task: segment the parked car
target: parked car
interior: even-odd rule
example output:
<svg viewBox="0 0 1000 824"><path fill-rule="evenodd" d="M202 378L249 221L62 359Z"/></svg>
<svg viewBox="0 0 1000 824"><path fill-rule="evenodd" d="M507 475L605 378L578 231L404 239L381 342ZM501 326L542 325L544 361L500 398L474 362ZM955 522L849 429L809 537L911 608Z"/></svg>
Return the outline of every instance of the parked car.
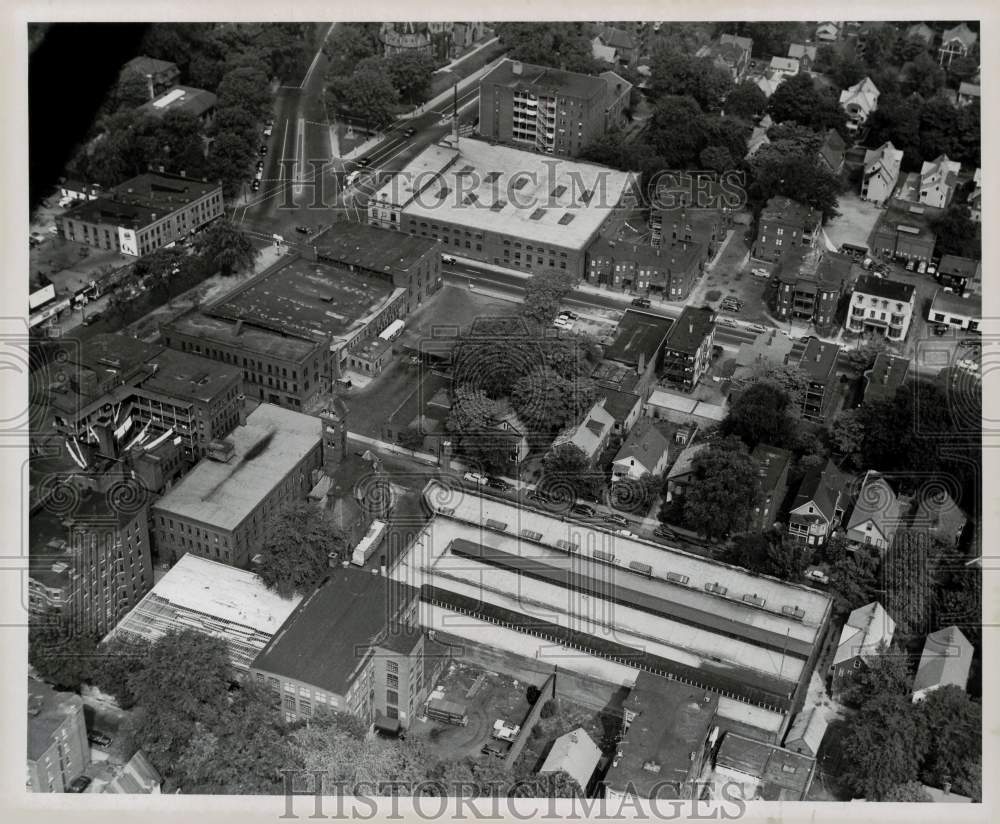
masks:
<svg viewBox="0 0 1000 824"><path fill-rule="evenodd" d="M259 170L263 170L263 169L265 165L264 161L262 159L257 161L256 168Z"/></svg>
<svg viewBox="0 0 1000 824"><path fill-rule="evenodd" d="M299 225L295 227L295 231L302 234L308 235L311 231L309 227L303 225Z"/></svg>
<svg viewBox="0 0 1000 824"><path fill-rule="evenodd" d="M943 336L948 331L949 327L946 325L939 324L935 324L932 329L934 335L939 336Z"/></svg>
<svg viewBox="0 0 1000 824"><path fill-rule="evenodd" d="M371 162L370 158L366 156L359 159L356 162L358 166L363 168L368 166Z"/></svg>
<svg viewBox="0 0 1000 824"><path fill-rule="evenodd" d="M269 137L272 135L273 127L269 125L268 124L263 131L264 136Z"/></svg>
<svg viewBox="0 0 1000 824"><path fill-rule="evenodd" d="M489 482L486 476L476 472L467 472L463 477L465 481L481 486L487 485Z"/></svg>
<svg viewBox="0 0 1000 824"><path fill-rule="evenodd" d="M404 132L404 136L407 138L413 137L417 132L416 128L412 127L408 127Z"/></svg>
<svg viewBox="0 0 1000 824"><path fill-rule="evenodd" d="M612 514L606 514L602 516L602 520L608 523L615 524L622 527L627 527L629 523L625 517L618 514Z"/></svg>
<svg viewBox="0 0 1000 824"><path fill-rule="evenodd" d="M259 179L256 179L251 182L251 189L253 192L257 192L260 190L261 182Z"/></svg>
<svg viewBox="0 0 1000 824"><path fill-rule="evenodd" d="M916 263L913 259L906 261L905 267L906 271L912 272L915 271Z"/></svg>
<svg viewBox="0 0 1000 824"><path fill-rule="evenodd" d="M573 505L570 511L573 515L574 514L590 518L596 516L596 512L591 506L584 504L578 503Z"/></svg>
<svg viewBox="0 0 1000 824"><path fill-rule="evenodd" d="M639 297L632 300L631 305L642 308L649 308L651 305L651 301L649 298Z"/></svg>
<svg viewBox="0 0 1000 824"><path fill-rule="evenodd" d="M104 733L98 730L93 730L88 733L88 740L90 744L101 747L108 747L112 742L111 737Z"/></svg>
<svg viewBox="0 0 1000 824"><path fill-rule="evenodd" d="M723 317L717 319L717 324L724 326L731 327L737 327L737 323L732 319Z"/></svg>
<svg viewBox="0 0 1000 824"><path fill-rule="evenodd" d="M933 262L928 263L926 271L928 275L936 276L937 272L937 263Z"/></svg>
<svg viewBox="0 0 1000 824"><path fill-rule="evenodd" d="M677 533L672 529L664 525L656 528L654 531L654 536L669 539L677 539Z"/></svg>
<svg viewBox="0 0 1000 824"><path fill-rule="evenodd" d="M829 584L829 576L821 569L817 567L813 567L806 571L805 576L808 579L824 585Z"/></svg>
<svg viewBox="0 0 1000 824"><path fill-rule="evenodd" d="M89 786L92 782L92 778L82 775L73 779L67 787L67 792L72 793L83 793Z"/></svg>
<svg viewBox="0 0 1000 824"><path fill-rule="evenodd" d="M441 263L452 265L456 263L456 258L450 255L446 255L442 254L441 257Z"/></svg>
<svg viewBox="0 0 1000 824"><path fill-rule="evenodd" d="M759 334L767 331L767 327L761 324L757 323L758 324L752 324L749 326L750 330Z"/></svg>
<svg viewBox="0 0 1000 824"><path fill-rule="evenodd" d="M958 346L961 347L975 348L977 349L981 347L981 342L977 340L973 339L963 339L958 342Z"/></svg>
<svg viewBox="0 0 1000 824"><path fill-rule="evenodd" d="M259 155L263 157L267 155L268 151L268 149L267 145L261 145L259 151Z"/></svg>
<svg viewBox="0 0 1000 824"><path fill-rule="evenodd" d="M891 272L890 268L887 264L883 263L878 263L873 267L875 272L884 276L888 276Z"/></svg>
<svg viewBox="0 0 1000 824"><path fill-rule="evenodd" d="M635 534L625 529L618 529L614 531L615 536L626 538L635 538Z"/></svg>
<svg viewBox="0 0 1000 824"><path fill-rule="evenodd" d="M751 270L751 274L755 277L766 279L770 278L770 272L766 269L758 267Z"/></svg>
<svg viewBox="0 0 1000 824"><path fill-rule="evenodd" d="M577 314L567 310L560 312L559 317L564 317L568 319L573 321L577 320L579 316Z"/></svg>
<svg viewBox="0 0 1000 824"><path fill-rule="evenodd" d="M525 496L528 500L532 500L540 502L550 502L550 497L544 493L536 489L532 489L527 492Z"/></svg>
<svg viewBox="0 0 1000 824"><path fill-rule="evenodd" d="M88 326L102 319L102 313L98 311L99 312L94 312L86 316L83 320L83 325Z"/></svg>
<svg viewBox="0 0 1000 824"><path fill-rule="evenodd" d="M489 477L487 480L487 485L491 488L501 491L507 491L511 486L502 479L494 477Z"/></svg>
<svg viewBox="0 0 1000 824"><path fill-rule="evenodd" d="M919 274L924 274L926 271L927 265L925 261L919 261L917 265L916 272Z"/></svg>
<svg viewBox="0 0 1000 824"><path fill-rule="evenodd" d="M726 304L724 303L721 308L723 312L738 314L741 310L742 306L739 304Z"/></svg>

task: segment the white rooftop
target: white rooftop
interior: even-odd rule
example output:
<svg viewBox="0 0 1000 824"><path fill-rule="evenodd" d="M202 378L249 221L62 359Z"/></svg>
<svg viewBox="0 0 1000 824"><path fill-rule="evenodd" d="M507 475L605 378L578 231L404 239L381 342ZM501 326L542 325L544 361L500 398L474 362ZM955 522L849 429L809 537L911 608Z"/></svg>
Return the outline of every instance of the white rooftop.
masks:
<svg viewBox="0 0 1000 824"><path fill-rule="evenodd" d="M201 522L220 529L234 530L310 451L320 445L322 440L321 423L318 418L265 403L260 405L248 416L246 424L237 427L228 438L233 443L234 453L227 463L205 457L152 507L156 514L172 514Z"/></svg>
<svg viewBox="0 0 1000 824"><path fill-rule="evenodd" d="M431 145L377 191L371 201L399 205L406 215L431 222L440 220L490 232L515 236L527 242L537 241L569 248L584 248L634 181L633 174L587 163L563 159L461 137L457 147L445 144Z"/></svg>
<svg viewBox="0 0 1000 824"><path fill-rule="evenodd" d="M173 89L154 101L152 105L157 108L165 108L184 97L186 93L186 89L178 87Z"/></svg>

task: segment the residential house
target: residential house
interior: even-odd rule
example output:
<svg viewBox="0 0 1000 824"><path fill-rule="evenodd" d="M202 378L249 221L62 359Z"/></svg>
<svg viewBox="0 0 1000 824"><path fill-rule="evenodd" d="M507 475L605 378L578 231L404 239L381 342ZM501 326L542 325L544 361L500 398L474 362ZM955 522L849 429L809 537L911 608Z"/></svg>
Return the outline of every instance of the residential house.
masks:
<svg viewBox="0 0 1000 824"><path fill-rule="evenodd" d="M530 451L529 432L527 425L522 421L514 410L507 405L500 409L500 414L495 423L495 429L509 441L508 459L511 464L517 465L525 459Z"/></svg>
<svg viewBox="0 0 1000 824"><path fill-rule="evenodd" d="M914 703L921 701L934 690L946 686L956 686L964 691L967 685L973 654L973 646L957 626L949 626L927 636L912 687L912 699Z"/></svg>
<svg viewBox="0 0 1000 824"><path fill-rule="evenodd" d="M135 72L146 80L149 98L151 100L161 93L174 86L180 78L180 71L175 63L139 55L126 63L125 70Z"/></svg>
<svg viewBox="0 0 1000 824"><path fill-rule="evenodd" d="M817 53L817 46L805 44L794 43L789 46L788 57L797 60L802 71L811 71L816 59Z"/></svg>
<svg viewBox="0 0 1000 824"><path fill-rule="evenodd" d="M981 206L982 184L982 176L981 169L977 168L974 173L973 178L974 188L969 194L967 200L967 205L969 206L971 219L976 222L981 222Z"/></svg>
<svg viewBox="0 0 1000 824"><path fill-rule="evenodd" d="M824 21L819 23L815 32L815 39L824 42L832 42L836 41L840 38L843 24L839 22Z"/></svg>
<svg viewBox="0 0 1000 824"><path fill-rule="evenodd" d="M904 381L908 373L910 363L909 359L894 355L886 351L878 352L872 367L864 373L865 385L863 403L868 404L877 401L891 400Z"/></svg>
<svg viewBox="0 0 1000 824"><path fill-rule="evenodd" d="M798 60L788 57L774 56L771 60L769 66L770 74L780 82L799 73L800 65Z"/></svg>
<svg viewBox="0 0 1000 824"><path fill-rule="evenodd" d="M83 774L90 762L90 748L88 742L83 703L79 695L69 692L58 692L46 683L28 676L27 737L27 787L31 792L40 793L50 792L64 793L74 779Z"/></svg>
<svg viewBox="0 0 1000 824"><path fill-rule="evenodd" d="M879 602L872 602L851 612L842 630L840 640L831 665L832 693L838 695L851 685L863 667L867 667L866 659L878 653L883 643L886 648L891 644L896 624Z"/></svg>
<svg viewBox="0 0 1000 824"><path fill-rule="evenodd" d="M680 174L661 177L657 182L651 204L649 220L650 244L656 248L695 243L703 244L708 258L718 250L732 221L732 214L742 205L739 197L707 176Z"/></svg>
<svg viewBox="0 0 1000 824"><path fill-rule="evenodd" d="M715 313L710 307L698 307L686 306L669 331L663 347L662 376L672 383L680 386L689 391L694 389L711 362L712 347L715 339Z"/></svg>
<svg viewBox="0 0 1000 824"><path fill-rule="evenodd" d="M612 461L612 483L628 480L637 480L647 475L660 476L666 468L669 456L669 440L650 418L645 418L635 426Z"/></svg>
<svg viewBox="0 0 1000 824"><path fill-rule="evenodd" d="M919 490L912 503L912 511L906 526L910 529L924 532L936 541L951 549L957 546L968 522L968 518L956 502L946 490L935 486L927 485Z"/></svg>
<svg viewBox="0 0 1000 824"><path fill-rule="evenodd" d="M904 151L895 148L891 142L886 142L876 149L866 151L864 161L860 195L862 199L882 205L892 196L898 181Z"/></svg>
<svg viewBox="0 0 1000 824"><path fill-rule="evenodd" d="M752 41L750 38L739 37L723 33L718 42L704 46L696 52L697 57L710 59L715 66L729 73L734 83L739 84L743 80L750 65Z"/></svg>
<svg viewBox="0 0 1000 824"><path fill-rule="evenodd" d="M891 341L900 342L906 338L914 314L915 298L915 287L911 284L863 274L855 283L844 325L847 331L857 334L873 334L882 336Z"/></svg>
<svg viewBox="0 0 1000 824"><path fill-rule="evenodd" d="M683 496L685 490L693 475L695 458L707 447L707 443L703 442L696 444L691 444L681 451L667 475L667 501L671 500L676 496Z"/></svg>
<svg viewBox="0 0 1000 824"><path fill-rule="evenodd" d="M967 106L981 101L981 87L979 83L973 83L962 81L956 93L956 104L959 106Z"/></svg>
<svg viewBox="0 0 1000 824"><path fill-rule="evenodd" d="M921 22L912 25L907 28L905 34L906 39L911 40L917 40L922 41L925 45L930 46L933 42L935 35L935 31L925 23Z"/></svg>
<svg viewBox="0 0 1000 824"><path fill-rule="evenodd" d="M623 66L631 66L636 60L638 56L638 43L633 34L625 30L609 26L601 26L597 34L592 41L592 54L597 59Z"/></svg>
<svg viewBox="0 0 1000 824"><path fill-rule="evenodd" d="M773 73L768 72L756 79L755 83L758 87L768 99L772 96L774 92L785 78L783 75Z"/></svg>
<svg viewBox="0 0 1000 824"><path fill-rule="evenodd" d="M949 254L942 257L936 274L936 278L943 288L948 288L958 295L963 295L967 292L972 291L979 292L978 288L974 289L970 287L981 283L981 261Z"/></svg>
<svg viewBox="0 0 1000 824"><path fill-rule="evenodd" d="M811 548L817 548L823 546L843 519L848 504L844 476L832 461L828 460L824 466L810 469L800 483L788 515L788 534L793 540Z"/></svg>
<svg viewBox="0 0 1000 824"><path fill-rule="evenodd" d="M615 426L615 419L603 406L600 402L596 402L579 423L566 429L555 438L552 445L553 450L568 443L581 451L589 463L593 464L597 459L607 444Z"/></svg>
<svg viewBox="0 0 1000 824"><path fill-rule="evenodd" d="M162 782L162 778L142 751L138 750L103 789L101 792L115 794L159 794Z"/></svg>
<svg viewBox="0 0 1000 824"><path fill-rule="evenodd" d="M919 203L935 208L944 209L949 203L954 193L961 168L960 162L951 160L943 153L932 161L923 162L920 174Z"/></svg>
<svg viewBox="0 0 1000 824"><path fill-rule="evenodd" d="M723 736L714 760L714 768L710 781L706 782L709 788L721 788L722 797L728 797L728 792L748 801L790 802L804 800L812 783L816 765L815 759L761 740L755 737L749 737L727 730Z"/></svg>
<svg viewBox="0 0 1000 824"><path fill-rule="evenodd" d="M756 379L762 371L775 366L785 364L793 346L793 340L788 334L776 329L770 329L758 334L752 342L742 342L738 350L733 373L730 379L734 385L742 386Z"/></svg>
<svg viewBox="0 0 1000 824"><path fill-rule="evenodd" d="M799 713L791 726L784 742L787 749L812 758L816 757L828 726L828 722L824 714L823 708L819 706L813 706L808 709L804 709Z"/></svg>
<svg viewBox="0 0 1000 824"><path fill-rule="evenodd" d="M848 116L847 128L849 132L857 132L877 108L880 92L870 78L866 76L856 84L842 91L839 99L840 105Z"/></svg>
<svg viewBox="0 0 1000 824"><path fill-rule="evenodd" d="M950 66L952 61L956 57L966 57L977 41L978 35L970 29L966 23L962 22L958 25L943 32L941 44L939 48L939 63L943 66Z"/></svg>
<svg viewBox="0 0 1000 824"><path fill-rule="evenodd" d="M747 151L743 159L752 158L760 148L772 142L766 134L771 125L769 116L765 116L759 124L755 126L747 143ZM767 120L767 126L764 125L764 120ZM765 92L769 98L770 93Z"/></svg>
<svg viewBox="0 0 1000 824"><path fill-rule="evenodd" d="M832 413L836 394L833 390L836 380L836 365L840 347L835 344L823 341L816 337L812 337L808 340L797 365L807 376L809 381L802 398L802 413L805 418L815 421L825 421Z"/></svg>
<svg viewBox="0 0 1000 824"><path fill-rule="evenodd" d="M602 755L601 750L581 726L558 737L553 744L538 773L545 773L563 771L577 782L581 791L585 793Z"/></svg>
<svg viewBox="0 0 1000 824"><path fill-rule="evenodd" d="M834 129L829 129L819 150L819 157L824 166L830 170L833 174L838 175L842 172L845 161L847 146L840 134Z"/></svg>
<svg viewBox="0 0 1000 824"><path fill-rule="evenodd" d="M869 470L862 479L856 495L853 508L845 526L848 547L851 552L866 547L872 554L880 555L888 549L901 523L900 503L894 491L885 479L877 471Z"/></svg>
<svg viewBox="0 0 1000 824"><path fill-rule="evenodd" d="M626 437L640 417L642 410L642 397L638 394L617 389L609 386L604 386L598 380L596 393L599 400L603 400L603 407L614 417L613 433L622 437Z"/></svg>
<svg viewBox="0 0 1000 824"><path fill-rule="evenodd" d="M783 196L773 196L767 203L759 216L757 238L754 243L752 253L755 258L768 261L775 261L790 249L813 246L817 237L822 215L813 208Z"/></svg>
<svg viewBox="0 0 1000 824"><path fill-rule="evenodd" d="M921 785L923 790L932 803L972 803L972 798L951 792L951 784L948 782L944 782L944 786L940 788L933 787L925 784Z"/></svg>
<svg viewBox="0 0 1000 824"><path fill-rule="evenodd" d="M765 531L774 526L779 509L787 491L787 482L792 456L788 450L759 443L750 455L758 466L758 484L759 494L752 518L751 529L757 531Z"/></svg>
<svg viewBox="0 0 1000 824"><path fill-rule="evenodd" d="M587 267L585 275L590 282L657 296L669 301L684 301L701 274L708 257L708 247L702 242L675 239L658 247L647 243L630 243L626 241L609 239L602 235L596 238L587 250Z"/></svg>

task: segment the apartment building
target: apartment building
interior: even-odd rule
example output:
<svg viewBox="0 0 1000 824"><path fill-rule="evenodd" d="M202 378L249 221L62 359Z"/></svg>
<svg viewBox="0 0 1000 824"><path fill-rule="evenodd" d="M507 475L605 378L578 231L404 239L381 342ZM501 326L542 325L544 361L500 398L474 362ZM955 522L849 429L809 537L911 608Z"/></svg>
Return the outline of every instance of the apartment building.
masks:
<svg viewBox="0 0 1000 824"><path fill-rule="evenodd" d="M809 420L821 421L827 419L832 412L835 395L833 388L835 382L837 359L841 348L835 344L822 341L818 338L812 337L808 341L798 363L799 368L808 375L809 381L802 399L802 415Z"/></svg>
<svg viewBox="0 0 1000 824"><path fill-rule="evenodd" d="M624 122L632 85L613 71L606 71L594 76L543 67L505 59L480 80L479 115L479 134L485 139L543 153L574 157L585 147Z"/></svg>
<svg viewBox="0 0 1000 824"><path fill-rule="evenodd" d="M126 255L140 257L184 238L223 214L222 184L181 176L149 172L126 181L108 192L71 209L59 218L60 231L65 238L101 249L114 250Z"/></svg>
<svg viewBox="0 0 1000 824"><path fill-rule="evenodd" d="M811 247L815 242L821 222L821 214L811 207L782 196L775 196L770 199L762 211L758 220L758 230L752 253L755 258L768 261L775 261L784 254L805 247Z"/></svg>
<svg viewBox="0 0 1000 824"><path fill-rule="evenodd" d="M858 334L875 334L883 336L892 341L901 341L906 338L914 312L915 288L910 284L865 275L858 278L854 286L844 326L847 331Z"/></svg>
<svg viewBox="0 0 1000 824"><path fill-rule="evenodd" d="M708 254L705 244L695 241L680 240L656 247L648 244L609 239L603 236L596 239L587 250L586 259L587 263L586 278L589 282L640 293L672 301L681 301L686 299L698 278L703 273Z"/></svg>
<svg viewBox="0 0 1000 824"><path fill-rule="evenodd" d="M680 386L687 391L693 391L711 362L712 347L715 339L715 313L711 308L686 306L668 333L663 347L661 375L669 382Z"/></svg>
<svg viewBox="0 0 1000 824"><path fill-rule="evenodd" d="M776 275L779 281L774 303L776 317L783 320L793 318L814 323L818 326L828 326L834 323L840 298L848 287L852 271L852 259L840 253L824 252L818 261L800 261L792 255L779 261Z"/></svg>
<svg viewBox="0 0 1000 824"><path fill-rule="evenodd" d="M90 748L88 743L83 704L80 696L74 693L57 691L47 684L29 676L27 680L28 685L27 730L27 790L37 793L66 793L72 781L83 774L90 761Z"/></svg>

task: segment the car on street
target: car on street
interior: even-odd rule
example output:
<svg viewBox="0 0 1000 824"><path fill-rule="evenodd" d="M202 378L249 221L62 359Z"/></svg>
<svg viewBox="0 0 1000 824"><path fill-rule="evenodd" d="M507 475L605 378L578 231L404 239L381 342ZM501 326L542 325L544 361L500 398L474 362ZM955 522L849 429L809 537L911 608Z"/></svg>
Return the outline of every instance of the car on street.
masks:
<svg viewBox="0 0 1000 824"><path fill-rule="evenodd" d="M770 278L770 272L766 269L758 267L751 270L751 274L755 277L766 279Z"/></svg>
<svg viewBox="0 0 1000 824"><path fill-rule="evenodd" d="M262 180L263 169L262 168L258 168L255 174L255 180L258 181Z"/></svg>
<svg viewBox="0 0 1000 824"><path fill-rule="evenodd" d="M574 325L572 321L560 316L554 319L553 325L560 329L567 331L571 331Z"/></svg>
<svg viewBox="0 0 1000 824"><path fill-rule="evenodd" d="M813 567L806 570L805 576L807 579L824 585L829 584L829 576L821 569L817 567Z"/></svg>
<svg viewBox="0 0 1000 824"><path fill-rule="evenodd" d="M651 301L649 298L639 297L632 300L631 305L636 307L643 308L647 308L651 307Z"/></svg>
<svg viewBox="0 0 1000 824"><path fill-rule="evenodd" d="M371 162L370 158L366 156L359 159L356 162L358 166L363 168L368 166Z"/></svg>
<svg viewBox="0 0 1000 824"><path fill-rule="evenodd" d="M452 265L456 263L456 258L450 255L441 255L441 263Z"/></svg>
<svg viewBox="0 0 1000 824"><path fill-rule="evenodd" d="M487 486L498 491L506 491L511 488L507 482L500 478L492 477L487 477Z"/></svg>
<svg viewBox="0 0 1000 824"><path fill-rule="evenodd" d="M917 265L917 269L916 270L918 274L923 274L926 272L927 264L925 261L919 261Z"/></svg>
<svg viewBox="0 0 1000 824"><path fill-rule="evenodd" d="M577 320L579 316L577 314L570 311L563 311L559 313L559 317L564 317L569 320L573 321Z"/></svg>
<svg viewBox="0 0 1000 824"><path fill-rule="evenodd" d="M758 324L751 324L748 328L752 331L759 334L767 332L767 328L762 324L756 323Z"/></svg>
<svg viewBox="0 0 1000 824"><path fill-rule="evenodd" d="M91 745L102 747L108 747L112 742L112 738L105 733L98 730L93 730L88 733L88 740Z"/></svg>
<svg viewBox="0 0 1000 824"><path fill-rule="evenodd" d="M636 537L635 534L625 529L618 529L614 531L615 536L626 538L632 538Z"/></svg>
<svg viewBox="0 0 1000 824"><path fill-rule="evenodd" d="M261 157L266 156L268 152L268 148L266 144L261 146L259 150L259 154Z"/></svg>
<svg viewBox="0 0 1000 824"><path fill-rule="evenodd" d="M724 326L731 327L737 327L736 321L730 318L718 318L717 324Z"/></svg>
<svg viewBox="0 0 1000 824"><path fill-rule="evenodd" d="M89 786L92 782L91 778L84 775L80 775L71 781L67 788L67 792L72 793L83 793Z"/></svg>
<svg viewBox="0 0 1000 824"><path fill-rule="evenodd" d="M916 262L911 259L906 261L905 267L906 271L912 272L915 270Z"/></svg>
<svg viewBox="0 0 1000 824"><path fill-rule="evenodd" d="M525 494L526 499L541 502L550 502L551 500L549 496L542 492L536 489L531 489Z"/></svg>
<svg viewBox="0 0 1000 824"><path fill-rule="evenodd" d="M307 235L311 233L310 227L302 225L295 226L295 231L299 233Z"/></svg>
<svg viewBox="0 0 1000 824"><path fill-rule="evenodd" d="M103 317L100 311L94 312L86 316L83 320L83 325L88 326L98 321Z"/></svg>
<svg viewBox="0 0 1000 824"><path fill-rule="evenodd" d="M272 131L273 131L272 127L268 124L263 131L264 136L269 137L272 135Z"/></svg>
<svg viewBox="0 0 1000 824"><path fill-rule="evenodd" d="M265 165L265 163L263 159L257 161L256 168L259 170L263 170Z"/></svg>
<svg viewBox="0 0 1000 824"><path fill-rule="evenodd" d="M585 504L577 503L572 506L570 512L573 514L591 518L596 515L596 511L590 506Z"/></svg>
<svg viewBox="0 0 1000 824"><path fill-rule="evenodd" d="M980 348L981 344L980 340L970 339L963 339L958 342L958 347L969 348L973 348L977 349Z"/></svg>
<svg viewBox="0 0 1000 824"><path fill-rule="evenodd" d="M672 529L666 526L659 526L654 531L654 536L669 539L677 539L678 537L677 533Z"/></svg>
<svg viewBox="0 0 1000 824"><path fill-rule="evenodd" d="M404 132L404 137L409 138L414 136L417 132L416 128L412 127L408 127Z"/></svg>
<svg viewBox="0 0 1000 824"><path fill-rule="evenodd" d="M618 514L610 513L602 516L603 521L623 527L628 526L628 521L625 517Z"/></svg>
<svg viewBox="0 0 1000 824"><path fill-rule="evenodd" d="M467 472L463 477L464 480L470 483L476 484L478 486L486 486L489 482L486 476L476 472Z"/></svg>
<svg viewBox="0 0 1000 824"><path fill-rule="evenodd" d="M256 179L251 182L251 191L255 192L259 191L261 183L260 179Z"/></svg>
<svg viewBox="0 0 1000 824"><path fill-rule="evenodd" d="M884 276L888 276L891 271L890 267L884 263L878 263L872 268L875 272Z"/></svg>
<svg viewBox="0 0 1000 824"><path fill-rule="evenodd" d="M723 312L737 314L741 311L743 305L739 304L727 304L723 303L721 307Z"/></svg>
<svg viewBox="0 0 1000 824"><path fill-rule="evenodd" d="M937 336L943 336L947 332L949 327L947 325L939 324L935 324L932 328L933 334Z"/></svg>

